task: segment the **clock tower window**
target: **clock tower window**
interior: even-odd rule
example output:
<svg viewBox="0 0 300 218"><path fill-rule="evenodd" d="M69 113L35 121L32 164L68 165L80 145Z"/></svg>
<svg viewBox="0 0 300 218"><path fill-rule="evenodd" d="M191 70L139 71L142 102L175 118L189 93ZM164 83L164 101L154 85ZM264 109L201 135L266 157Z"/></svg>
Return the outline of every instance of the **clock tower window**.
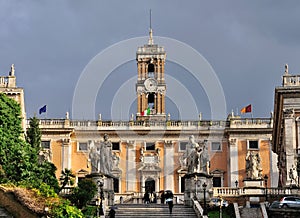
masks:
<svg viewBox="0 0 300 218"><path fill-rule="evenodd" d="M155 109L154 99L155 99L154 95L155 94L151 93L149 94L148 95L148 108L152 109L150 110Z"/></svg>
<svg viewBox="0 0 300 218"><path fill-rule="evenodd" d="M154 78L154 68L155 70L154 64L150 63L148 66L148 78Z"/></svg>

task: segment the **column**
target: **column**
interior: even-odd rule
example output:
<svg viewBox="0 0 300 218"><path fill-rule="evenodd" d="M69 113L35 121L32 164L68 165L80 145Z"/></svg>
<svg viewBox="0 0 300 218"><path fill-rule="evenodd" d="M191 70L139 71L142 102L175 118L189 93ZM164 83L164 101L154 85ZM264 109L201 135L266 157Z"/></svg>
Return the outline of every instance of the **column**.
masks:
<svg viewBox="0 0 300 218"><path fill-rule="evenodd" d="M161 94L159 93L157 93L157 114L161 114Z"/></svg>
<svg viewBox="0 0 300 218"><path fill-rule="evenodd" d="M229 138L229 142L230 146L229 148L230 152L229 158L230 162L229 184L231 187L235 187L235 181L238 181L239 183L240 184L238 172L239 171L238 164L238 143L237 139L233 138Z"/></svg>
<svg viewBox="0 0 300 218"><path fill-rule="evenodd" d="M154 101L155 109L155 113L156 115L158 111L157 110L157 97L158 93L155 93L154 98L155 103Z"/></svg>
<svg viewBox="0 0 300 218"><path fill-rule="evenodd" d="M160 63L160 59L158 59L157 62L156 66L157 70L156 68L157 75L156 79L159 81L160 80L161 70Z"/></svg>
<svg viewBox="0 0 300 218"><path fill-rule="evenodd" d="M143 94L143 104L142 111L146 110L148 105L147 106L148 101L146 100L148 100L146 96L148 94Z"/></svg>
<svg viewBox="0 0 300 218"><path fill-rule="evenodd" d="M142 78L144 81L145 77L145 70L146 72L145 67L145 63L143 61L142 66Z"/></svg>
<svg viewBox="0 0 300 218"><path fill-rule="evenodd" d="M163 59L161 66L161 80L164 80L164 64L165 64Z"/></svg>
<svg viewBox="0 0 300 218"><path fill-rule="evenodd" d="M72 145L71 147L70 139L66 138L62 140L62 170L66 169L64 168L71 169L71 151Z"/></svg>
<svg viewBox="0 0 300 218"><path fill-rule="evenodd" d="M167 190L171 190L174 192L175 192L174 188L174 165L175 167L174 158L174 148L172 142L165 142L164 147L164 165L163 170L164 170L163 174L164 178L164 189Z"/></svg>
<svg viewBox="0 0 300 218"><path fill-rule="evenodd" d="M137 93L137 113L141 113L140 112L141 103L140 105L141 101L141 99L140 101L141 97L139 93Z"/></svg>
<svg viewBox="0 0 300 218"><path fill-rule="evenodd" d="M165 114L165 96L163 93L161 96L161 114Z"/></svg>
<svg viewBox="0 0 300 218"><path fill-rule="evenodd" d="M136 166L137 168L136 164L135 159L136 161L136 153L135 146L136 145L128 143L130 144L127 144L126 153L126 192L136 192Z"/></svg>
<svg viewBox="0 0 300 218"><path fill-rule="evenodd" d="M296 130L294 117L290 116L292 117L288 117L284 118L284 123L285 129L284 127L285 135L285 139L286 163L286 185L289 185L291 181L289 176L289 172L295 164L295 159L296 139L296 133L295 128Z"/></svg>

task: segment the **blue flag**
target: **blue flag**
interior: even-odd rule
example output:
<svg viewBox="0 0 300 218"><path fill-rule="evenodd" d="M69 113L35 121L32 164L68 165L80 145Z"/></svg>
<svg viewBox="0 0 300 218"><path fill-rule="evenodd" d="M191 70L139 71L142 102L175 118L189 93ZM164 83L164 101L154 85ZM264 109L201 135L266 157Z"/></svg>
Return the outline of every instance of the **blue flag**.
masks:
<svg viewBox="0 0 300 218"><path fill-rule="evenodd" d="M39 114L41 114L46 112L46 105L43 106L43 107L39 109Z"/></svg>

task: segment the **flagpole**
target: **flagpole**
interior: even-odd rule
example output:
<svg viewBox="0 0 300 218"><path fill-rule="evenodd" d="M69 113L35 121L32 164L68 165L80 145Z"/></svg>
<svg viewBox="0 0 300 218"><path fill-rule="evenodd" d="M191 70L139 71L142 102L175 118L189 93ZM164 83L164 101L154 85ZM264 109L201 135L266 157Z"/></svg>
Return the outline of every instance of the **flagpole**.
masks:
<svg viewBox="0 0 300 218"><path fill-rule="evenodd" d="M46 108L45 119L47 119L47 110L48 112L47 108L46 106Z"/></svg>

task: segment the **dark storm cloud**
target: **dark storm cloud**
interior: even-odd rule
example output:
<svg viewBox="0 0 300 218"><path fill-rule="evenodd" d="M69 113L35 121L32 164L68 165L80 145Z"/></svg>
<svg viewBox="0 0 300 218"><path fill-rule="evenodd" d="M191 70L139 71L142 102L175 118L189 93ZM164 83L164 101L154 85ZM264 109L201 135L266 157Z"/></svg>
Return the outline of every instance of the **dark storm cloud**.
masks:
<svg viewBox="0 0 300 218"><path fill-rule="evenodd" d="M28 116L32 116L41 105L48 104L48 117L53 118L63 117L66 111L71 111L73 93L77 82L83 69L94 56L109 46L120 41L134 37L147 35L149 26L149 9L152 8L154 35L174 38L190 45L205 57L213 67L220 80L225 93L228 112L252 103L254 110L254 116L266 117L273 108L273 94L275 86L280 85L285 63L289 63L291 73L297 74L300 70L299 60L300 52L300 33L299 26L300 18L298 1L208 1L176 1L172 0L158 1L39 1L15 1L1 0L0 5L0 66L1 76L8 73L11 63L15 64L18 85L25 88L26 108ZM132 61L132 67L128 64L123 68L117 69L116 73L121 80L127 78L121 74L136 72L136 64ZM205 106L208 99L204 99L205 105L198 106L204 113L204 117L209 118L209 105ZM105 98L96 101L105 104ZM196 114L187 118L198 118ZM169 69L176 71L174 67L170 65ZM101 106L97 106L97 110L102 111ZM109 117L108 111L102 115Z"/></svg>

